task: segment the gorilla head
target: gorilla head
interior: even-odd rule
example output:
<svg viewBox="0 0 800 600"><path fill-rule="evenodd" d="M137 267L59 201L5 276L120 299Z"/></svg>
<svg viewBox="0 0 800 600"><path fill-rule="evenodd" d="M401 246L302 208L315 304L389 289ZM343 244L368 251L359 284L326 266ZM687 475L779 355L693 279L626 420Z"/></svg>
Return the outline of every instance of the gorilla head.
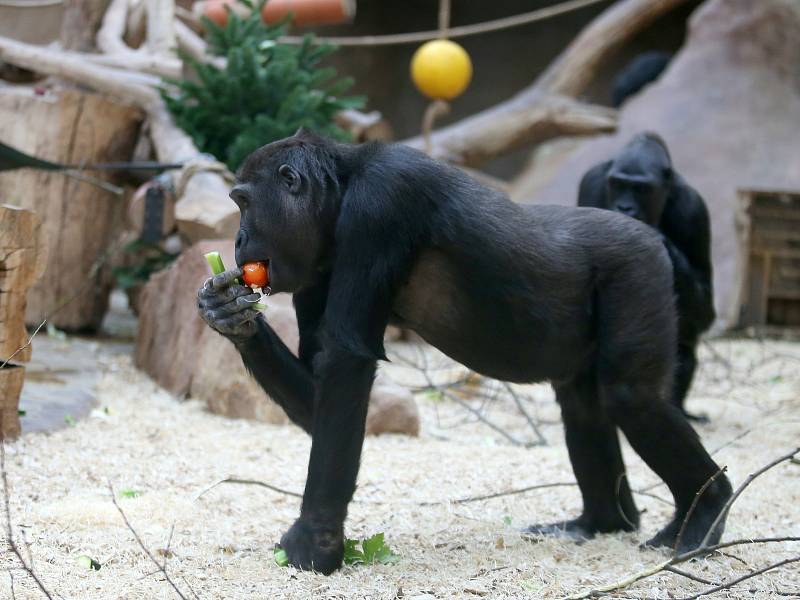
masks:
<svg viewBox="0 0 800 600"><path fill-rule="evenodd" d="M653 226L658 226L672 182L672 169L670 156L663 140L655 133L643 133L634 137L623 149L613 161L606 176L606 195L608 208L637 219Z"/></svg>
<svg viewBox="0 0 800 600"><path fill-rule="evenodd" d="M240 228L236 238L236 261L239 266L252 261L268 261L272 291L294 293L311 284L325 261L332 236L340 195L339 177L342 171L335 158L338 154L331 152L335 144L301 128L294 136L262 147L249 156L237 173L237 181L230 194L240 211Z"/></svg>

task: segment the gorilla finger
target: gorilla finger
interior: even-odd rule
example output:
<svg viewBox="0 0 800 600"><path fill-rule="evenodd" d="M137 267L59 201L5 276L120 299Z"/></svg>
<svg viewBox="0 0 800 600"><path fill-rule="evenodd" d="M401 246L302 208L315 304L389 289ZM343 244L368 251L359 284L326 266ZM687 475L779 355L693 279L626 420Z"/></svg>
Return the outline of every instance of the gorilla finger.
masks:
<svg viewBox="0 0 800 600"><path fill-rule="evenodd" d="M237 297L234 301L226 303L218 308L218 312L231 315L241 312L254 307L253 305L260 299L260 294L249 294L249 295Z"/></svg>
<svg viewBox="0 0 800 600"><path fill-rule="evenodd" d="M236 300L236 298L243 296L252 295L252 290L245 286L239 284L235 284L227 288L219 289L201 289L198 293L199 306L209 308L215 308L229 303Z"/></svg>
<svg viewBox="0 0 800 600"><path fill-rule="evenodd" d="M236 279L242 276L243 272L241 268L236 268L224 272L218 275L215 275L212 279L212 287L217 290L229 287L234 284Z"/></svg>

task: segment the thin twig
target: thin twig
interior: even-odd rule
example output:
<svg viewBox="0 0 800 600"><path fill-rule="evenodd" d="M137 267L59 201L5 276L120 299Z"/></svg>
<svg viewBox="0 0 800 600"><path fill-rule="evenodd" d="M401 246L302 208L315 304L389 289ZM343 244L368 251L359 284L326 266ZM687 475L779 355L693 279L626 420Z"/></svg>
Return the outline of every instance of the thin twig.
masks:
<svg viewBox="0 0 800 600"><path fill-rule="evenodd" d="M794 557L782 560L771 564L765 567L749 573L738 578L716 586L694 595L678 599L681 600L696 600L701 597L713 594L723 590L729 589L741 582L758 576L767 572L788 564L800 562L800 555Z"/></svg>
<svg viewBox="0 0 800 600"><path fill-rule="evenodd" d="M50 600L52 600L52 595L47 589L31 567L27 564L22 555L13 538L13 531L11 522L10 501L10 495L7 474L5 466L5 442L0 439L0 474L4 495L4 504L6 532L9 546L18 559L26 573L33 579L42 593Z"/></svg>
<svg viewBox="0 0 800 600"><path fill-rule="evenodd" d="M191 585L186 577L187 576L181 575L181 578L186 585L195 600L200 600L199 597Z"/></svg>
<svg viewBox="0 0 800 600"><path fill-rule="evenodd" d="M161 565L144 543L136 530L132 526L125 513L117 501L113 487L109 480L108 486L113 504L121 516L126 526L132 534L140 547L151 561L155 565L178 596L183 600L187 600L186 596L180 590L164 568Z"/></svg>
<svg viewBox="0 0 800 600"><path fill-rule="evenodd" d="M744 545L764 544L794 542L800 542L800 536L786 536L782 537L741 539L721 543L687 552L651 566L616 582L595 588L568 596L566 600L582 600L604 596L610 593L630 586L635 583L664 571L669 567L686 562L697 557L726 548Z"/></svg>
<svg viewBox="0 0 800 600"><path fill-rule="evenodd" d="M253 485L266 488L278 493L289 496L299 498L303 498L302 494L293 491L287 490L265 482L256 480L235 478L236 477L227 477L214 483L203 490L195 496L195 500L197 500L204 495L218 486L222 484L228 483L246 485Z"/></svg>
<svg viewBox="0 0 800 600"><path fill-rule="evenodd" d="M3 362L0 366L0 369L4 368L14 357L25 349L30 346L34 338L38 333L41 328L47 323L47 319L44 319L36 328L28 339L27 342L17 349L6 359Z"/></svg>
<svg viewBox="0 0 800 600"><path fill-rule="evenodd" d="M700 583L708 585L715 585L714 582L698 576L686 571L677 568L673 566L666 566L664 570L678 575L694 581Z"/></svg>
<svg viewBox="0 0 800 600"><path fill-rule="evenodd" d="M162 570L166 571L167 562L170 556L171 550L171 544L174 533L175 524L174 521L171 527L168 539L163 556L164 560L162 562Z"/></svg>
<svg viewBox="0 0 800 600"><path fill-rule="evenodd" d="M449 392L441 392L444 396L453 401L476 417L480 421L501 435L514 445L528 447L531 445L535 445L535 443L527 443L519 440L499 426L488 419L478 410L469 405L469 403L461 399Z"/></svg>
<svg viewBox="0 0 800 600"><path fill-rule="evenodd" d="M800 452L800 446L791 452L780 457L772 461L748 476L746 480L740 485L726 503L708 530L701 543L701 548L706 546L714 532L720 523L724 521L733 504L748 486L758 477L781 463L789 460Z"/></svg>
<svg viewBox="0 0 800 600"><path fill-rule="evenodd" d="M552 483L537 484L531 486L494 493L482 495L465 497L452 500L419 502L418 505L423 506L428 506L444 504L463 504L525 493L534 490L561 487L569 487L577 485L575 482L554 482Z"/></svg>
<svg viewBox="0 0 800 600"><path fill-rule="evenodd" d="M517 393L514 391L512 386L507 382L501 382L512 398L520 412L521 412L539 440L537 445L547 445L547 441L542 434L537 424L525 409L523 404Z"/></svg>
<svg viewBox="0 0 800 600"><path fill-rule="evenodd" d="M674 554L678 554L678 549L685 533L686 528L690 519L694 512L701 497L708 487L721 475L727 470L727 466L723 466L703 484L696 494L685 516L680 528L673 547Z"/></svg>

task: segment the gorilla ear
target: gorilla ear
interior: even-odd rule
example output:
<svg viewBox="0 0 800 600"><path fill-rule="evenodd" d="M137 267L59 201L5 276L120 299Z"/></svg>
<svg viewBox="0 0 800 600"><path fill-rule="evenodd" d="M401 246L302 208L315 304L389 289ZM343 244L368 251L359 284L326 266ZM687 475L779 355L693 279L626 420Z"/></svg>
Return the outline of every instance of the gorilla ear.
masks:
<svg viewBox="0 0 800 600"><path fill-rule="evenodd" d="M288 164L284 164L279 167L278 171L279 175L286 186L289 192L294 194L299 193L302 182L299 172L289 165Z"/></svg>
<svg viewBox="0 0 800 600"><path fill-rule="evenodd" d="M663 168L663 176L665 183L671 184L673 179L673 169L670 167L672 166L668 166Z"/></svg>
<svg viewBox="0 0 800 600"><path fill-rule="evenodd" d="M316 137L314 132L310 129L304 126L302 126L295 132L294 137L303 138L309 138Z"/></svg>

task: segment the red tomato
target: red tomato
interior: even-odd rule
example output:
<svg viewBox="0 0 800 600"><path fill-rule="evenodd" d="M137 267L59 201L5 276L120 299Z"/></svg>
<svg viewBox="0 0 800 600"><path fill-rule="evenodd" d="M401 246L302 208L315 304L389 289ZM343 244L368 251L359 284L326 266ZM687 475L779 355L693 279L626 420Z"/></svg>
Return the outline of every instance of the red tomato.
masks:
<svg viewBox="0 0 800 600"><path fill-rule="evenodd" d="M251 263L246 263L243 267L243 279L246 285L257 288L266 288L269 284L269 275L266 263L264 262L253 262Z"/></svg>

